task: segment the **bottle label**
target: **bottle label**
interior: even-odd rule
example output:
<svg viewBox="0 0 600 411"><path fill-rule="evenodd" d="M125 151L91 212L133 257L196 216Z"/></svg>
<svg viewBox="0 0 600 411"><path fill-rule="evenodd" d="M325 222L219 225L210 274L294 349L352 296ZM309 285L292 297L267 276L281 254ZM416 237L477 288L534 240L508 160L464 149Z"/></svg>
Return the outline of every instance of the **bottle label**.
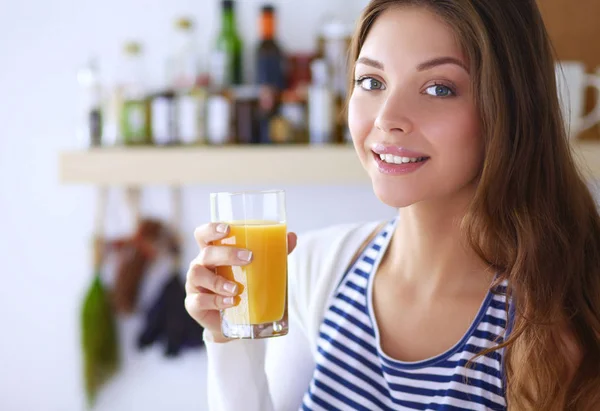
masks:
<svg viewBox="0 0 600 411"><path fill-rule="evenodd" d="M216 95L210 97L207 103L207 137L210 143L215 144L225 144L229 142L230 134L231 108L228 99L220 95Z"/></svg>
<svg viewBox="0 0 600 411"><path fill-rule="evenodd" d="M177 140L176 119L176 108L173 99L162 97L155 97L152 102L152 127L154 143L158 145L163 145L172 144Z"/></svg>
<svg viewBox="0 0 600 411"><path fill-rule="evenodd" d="M217 87L223 87L231 83L229 74L230 72L229 67L230 65L228 55L225 51L214 51L211 56L210 63L210 70L211 84Z"/></svg>
<svg viewBox="0 0 600 411"><path fill-rule="evenodd" d="M122 126L122 133L126 143L133 144L146 143L149 138L149 123L147 113L147 107L145 101L125 101L123 105Z"/></svg>
<svg viewBox="0 0 600 411"><path fill-rule="evenodd" d="M183 95L179 97L178 107L179 109L179 122L180 137L183 144L192 144L204 141L204 121L205 99L199 95Z"/></svg>

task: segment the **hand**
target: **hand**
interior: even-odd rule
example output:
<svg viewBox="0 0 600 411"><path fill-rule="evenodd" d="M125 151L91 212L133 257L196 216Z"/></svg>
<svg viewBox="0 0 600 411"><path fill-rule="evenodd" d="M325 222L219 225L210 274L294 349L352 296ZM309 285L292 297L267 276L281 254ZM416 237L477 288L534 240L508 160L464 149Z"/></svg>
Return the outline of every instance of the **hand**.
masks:
<svg viewBox="0 0 600 411"><path fill-rule="evenodd" d="M251 256L249 250L226 246L215 246L210 243L225 238L229 233L229 228L226 224L211 223L200 226L196 229L194 235L200 250L199 254L191 263L187 274L185 307L191 317L212 334L215 342L225 342L229 340L221 333L219 310L235 306L235 298L238 294L237 284L228 281L223 277L216 274L215 267L220 266L245 266L251 262ZM288 233L288 254L292 252L296 245L297 237L295 233Z"/></svg>

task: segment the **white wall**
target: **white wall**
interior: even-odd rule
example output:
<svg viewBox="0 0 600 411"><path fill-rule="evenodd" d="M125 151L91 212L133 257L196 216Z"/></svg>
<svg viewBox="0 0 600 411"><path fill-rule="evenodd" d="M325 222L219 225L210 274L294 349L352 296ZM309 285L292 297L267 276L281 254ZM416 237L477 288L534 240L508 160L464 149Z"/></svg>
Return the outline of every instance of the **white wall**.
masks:
<svg viewBox="0 0 600 411"><path fill-rule="evenodd" d="M76 84L75 73L92 52L100 57L104 73L110 78L123 41L132 37L141 39L146 45L152 76L160 76L171 22L179 13L190 13L200 19L206 45L214 29L217 0L103 0L0 0L0 259L3 269L0 287L0 409L4 411L76 411L84 409L79 342L79 303L91 277L88 241L91 234L94 205L94 189L84 186L61 186L57 180L57 156L60 150L74 146ZM158 348L139 355L132 348L139 321L134 318L121 323L122 343L125 348L125 366L121 373L102 393L97 409L114 411L205 410L205 359L202 353L188 353L174 361L164 360ZM381 205L374 197L369 186L356 187L287 187L290 228L301 231L333 223L381 218L393 215L393 211ZM352 21L366 0L279 0L282 42L289 49L304 50L312 46L312 37L320 18L328 12L339 11L342 18ZM192 228L208 219L208 192L231 187L191 187L185 191L185 224L188 236L187 259L194 255ZM254 23L258 0L237 0L240 5L240 23L249 46L255 37ZM145 194L144 209L153 214L168 214L168 198L163 188L154 188ZM127 226L127 214L115 199L111 204L108 226L115 232Z"/></svg>

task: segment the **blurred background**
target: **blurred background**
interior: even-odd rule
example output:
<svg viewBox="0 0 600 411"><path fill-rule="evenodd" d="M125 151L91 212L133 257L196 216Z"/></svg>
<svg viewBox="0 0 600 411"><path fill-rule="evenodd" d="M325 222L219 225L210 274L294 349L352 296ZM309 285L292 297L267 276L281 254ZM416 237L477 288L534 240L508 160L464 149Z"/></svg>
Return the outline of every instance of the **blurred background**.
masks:
<svg viewBox="0 0 600 411"><path fill-rule="evenodd" d="M346 53L353 27L367 0L238 0L234 2L215 0L131 0L95 2L84 0L2 0L0 7L0 89L5 96L0 111L0 174L2 226L0 230L0 249L4 280L0 293L0 410L79 411L93 404L93 410L206 410L205 356L202 344L182 312L181 283L186 266L197 252L193 238L194 227L210 220L209 192L283 187L287 191L288 228L299 233L332 224L389 218L396 212L378 202L354 157L343 116L338 116L346 93ZM569 109L573 144L593 186L600 175L600 105L596 105L600 59L600 28L592 18L600 13L599 0L539 0L560 59L565 62L562 100ZM106 297L111 290L120 296L117 305L106 311ZM113 350L93 352L99 342Z"/></svg>

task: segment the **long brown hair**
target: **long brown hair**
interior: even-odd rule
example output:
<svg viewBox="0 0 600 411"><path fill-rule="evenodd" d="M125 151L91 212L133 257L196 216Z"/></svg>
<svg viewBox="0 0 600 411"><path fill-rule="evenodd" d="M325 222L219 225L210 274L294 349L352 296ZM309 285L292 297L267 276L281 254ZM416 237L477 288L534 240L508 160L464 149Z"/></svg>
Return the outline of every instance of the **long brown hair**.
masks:
<svg viewBox="0 0 600 411"><path fill-rule="evenodd" d="M455 31L469 61L474 93L482 127L485 146L485 159L476 194L461 225L472 247L489 266L500 273L499 281L508 280L508 296L514 309L512 332L495 349L505 348L505 368L507 400L510 409L527 410L587 410L600 408L600 219L595 202L573 158L560 110L555 78L554 55L541 15L534 0L372 0L363 13L351 46L351 63L355 62L371 28L378 17L391 7L408 6L425 7L445 20Z"/></svg>

